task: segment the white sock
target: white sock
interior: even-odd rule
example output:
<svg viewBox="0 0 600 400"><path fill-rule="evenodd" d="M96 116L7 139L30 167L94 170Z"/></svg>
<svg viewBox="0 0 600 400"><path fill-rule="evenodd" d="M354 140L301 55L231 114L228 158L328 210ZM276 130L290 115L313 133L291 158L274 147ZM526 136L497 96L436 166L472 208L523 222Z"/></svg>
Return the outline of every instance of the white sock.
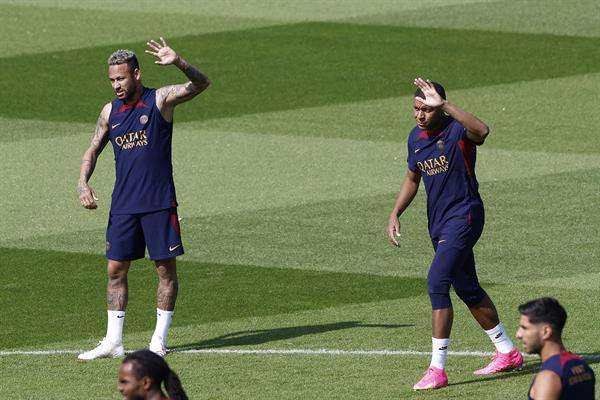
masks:
<svg viewBox="0 0 600 400"><path fill-rule="evenodd" d="M430 367L435 367L441 369L445 369L446 360L447 358L448 347L450 342L449 338L442 339L432 338L432 356L431 360Z"/></svg>
<svg viewBox="0 0 600 400"><path fill-rule="evenodd" d="M152 341L160 341L166 348L167 340L168 330L171 324L173 313L173 311L169 311L163 310L156 308L157 316L156 325L154 333L152 337Z"/></svg>
<svg viewBox="0 0 600 400"><path fill-rule="evenodd" d="M489 330L484 330L490 339L495 346L497 351L504 354L509 353L513 350L514 346L513 342L507 334L505 329L502 323L499 323L497 326Z"/></svg>
<svg viewBox="0 0 600 400"><path fill-rule="evenodd" d="M107 331L105 338L109 341L114 343L121 344L122 342L123 329L125 317L125 311L120 311L108 310L108 314Z"/></svg>

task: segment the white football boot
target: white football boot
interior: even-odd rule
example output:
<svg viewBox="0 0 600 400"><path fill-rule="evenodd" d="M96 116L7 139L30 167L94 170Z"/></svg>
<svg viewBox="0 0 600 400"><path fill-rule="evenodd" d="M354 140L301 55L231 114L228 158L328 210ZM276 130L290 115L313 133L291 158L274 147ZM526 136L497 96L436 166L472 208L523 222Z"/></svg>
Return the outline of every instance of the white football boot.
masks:
<svg viewBox="0 0 600 400"><path fill-rule="evenodd" d="M153 338L152 339L149 345L149 350L158 355L164 358L165 357L167 353L167 349L162 340L161 340Z"/></svg>
<svg viewBox="0 0 600 400"><path fill-rule="evenodd" d="M98 343L98 346L91 350L78 355L78 359L82 361L86 361L93 360L99 358L115 358L124 356L124 349L122 343L116 343L110 342L104 338Z"/></svg>

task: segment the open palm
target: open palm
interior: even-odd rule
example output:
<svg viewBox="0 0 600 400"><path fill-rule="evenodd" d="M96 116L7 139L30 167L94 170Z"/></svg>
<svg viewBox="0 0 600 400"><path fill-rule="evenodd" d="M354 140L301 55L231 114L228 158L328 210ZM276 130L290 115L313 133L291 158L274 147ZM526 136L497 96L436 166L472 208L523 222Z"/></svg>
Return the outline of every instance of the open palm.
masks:
<svg viewBox="0 0 600 400"><path fill-rule="evenodd" d="M435 88L432 83L428 80L426 81L419 77L414 80L414 84L422 91L425 98L419 97L415 97L415 99L421 102L430 107L436 108L442 105L444 101Z"/></svg>
<svg viewBox="0 0 600 400"><path fill-rule="evenodd" d="M161 65L169 65L174 63L178 57L174 50L169 47L164 39L165 38L160 37L162 44L160 44L153 40L147 42L149 49L145 51L147 53L159 59L154 63Z"/></svg>

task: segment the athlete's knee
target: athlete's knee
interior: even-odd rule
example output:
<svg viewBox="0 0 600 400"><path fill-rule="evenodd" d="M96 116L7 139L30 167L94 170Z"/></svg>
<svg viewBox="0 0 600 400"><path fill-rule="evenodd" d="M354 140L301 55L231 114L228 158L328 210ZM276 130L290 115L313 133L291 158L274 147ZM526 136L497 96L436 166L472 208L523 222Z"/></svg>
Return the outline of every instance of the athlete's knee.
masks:
<svg viewBox="0 0 600 400"><path fill-rule="evenodd" d="M166 260L155 261L156 269L160 282L173 282L176 284L178 279L177 276L177 271L176 266L175 259L170 259Z"/></svg>
<svg viewBox="0 0 600 400"><path fill-rule="evenodd" d="M431 301L432 309L436 310L451 307L452 305L449 293L450 287L450 283L443 281L436 281L432 279L428 279L428 293Z"/></svg>
<svg viewBox="0 0 600 400"><path fill-rule="evenodd" d="M479 304L487 297L487 293L485 291L481 286L471 288L467 289L458 289L455 287L456 294L468 307L472 307Z"/></svg>
<svg viewBox="0 0 600 400"><path fill-rule="evenodd" d="M123 282L127 280L127 275L130 263L130 262L117 261L113 260L108 261L107 271L109 282L109 284L118 284Z"/></svg>

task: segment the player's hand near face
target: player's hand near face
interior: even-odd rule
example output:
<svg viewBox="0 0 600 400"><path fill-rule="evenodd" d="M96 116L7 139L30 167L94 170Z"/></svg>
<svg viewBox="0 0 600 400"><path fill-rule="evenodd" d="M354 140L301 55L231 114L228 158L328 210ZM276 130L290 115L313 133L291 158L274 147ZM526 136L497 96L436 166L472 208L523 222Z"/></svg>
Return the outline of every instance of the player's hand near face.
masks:
<svg viewBox="0 0 600 400"><path fill-rule="evenodd" d="M173 64L178 60L178 56L174 50L168 46L164 38L160 37L161 44L160 44L153 40L147 42L149 49L145 50L145 52L157 58L158 59L155 63L163 66Z"/></svg>
<svg viewBox="0 0 600 400"><path fill-rule="evenodd" d="M415 97L415 99L430 107L436 108L442 106L445 101L437 92L432 83L428 80L424 80L419 77L414 80L414 85L418 87L424 94L425 98Z"/></svg>

